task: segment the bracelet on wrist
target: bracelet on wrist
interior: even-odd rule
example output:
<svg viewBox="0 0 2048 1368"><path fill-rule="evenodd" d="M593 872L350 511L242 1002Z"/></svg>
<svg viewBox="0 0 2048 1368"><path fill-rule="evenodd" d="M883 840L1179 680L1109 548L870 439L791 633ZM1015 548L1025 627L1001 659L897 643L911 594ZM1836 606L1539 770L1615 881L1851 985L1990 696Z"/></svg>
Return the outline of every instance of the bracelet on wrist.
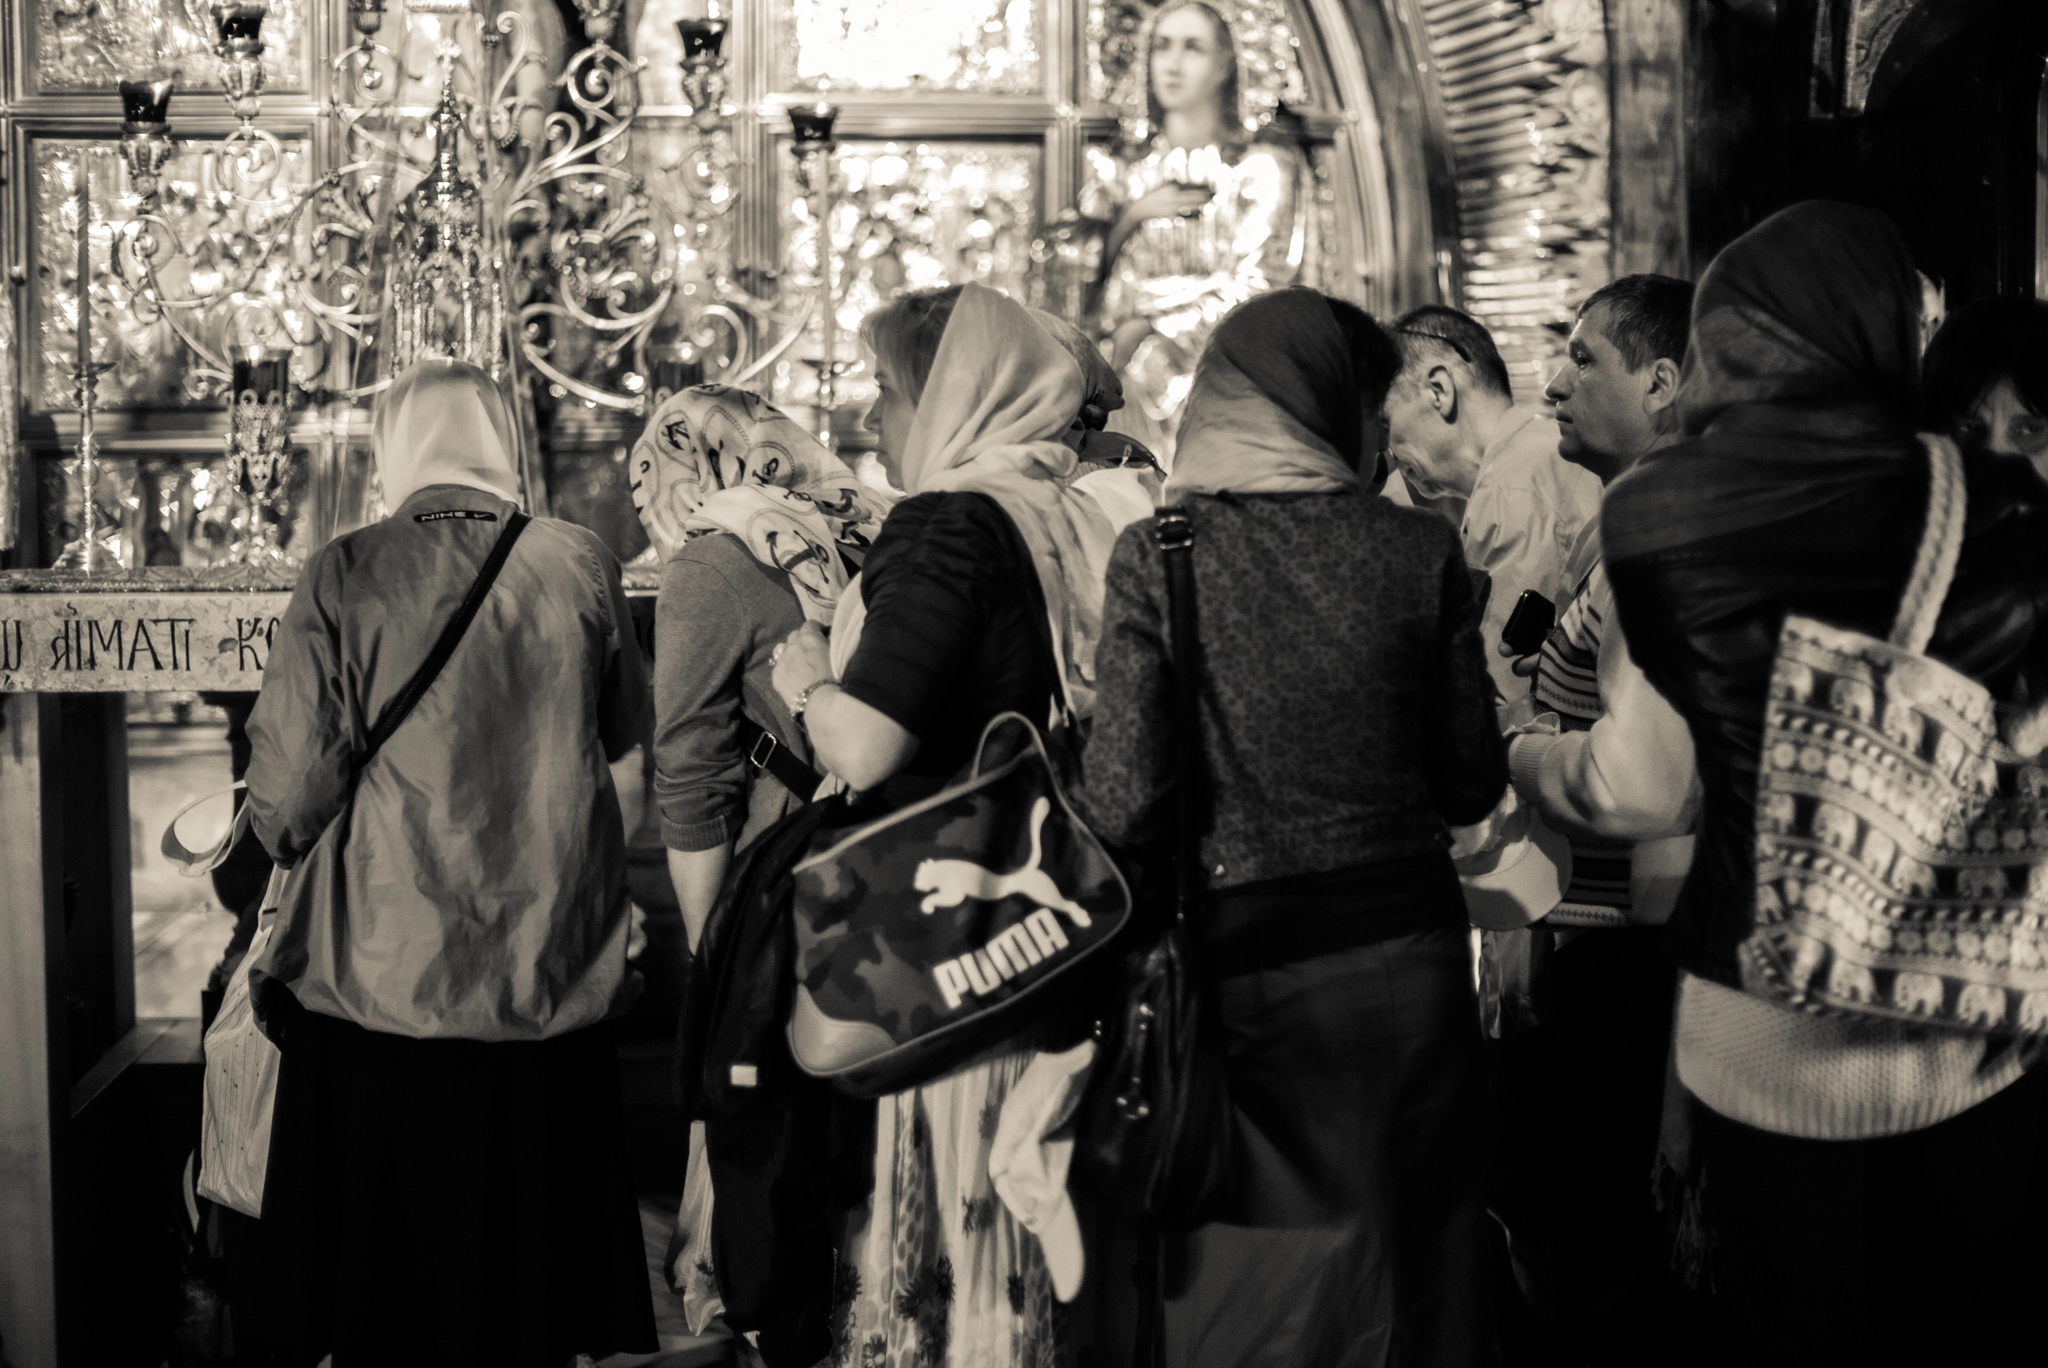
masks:
<svg viewBox="0 0 2048 1368"><path fill-rule="evenodd" d="M794 719L801 721L812 697L817 690L829 686L836 686L837 681L829 676L815 681L800 691L793 703L791 711Z"/></svg>

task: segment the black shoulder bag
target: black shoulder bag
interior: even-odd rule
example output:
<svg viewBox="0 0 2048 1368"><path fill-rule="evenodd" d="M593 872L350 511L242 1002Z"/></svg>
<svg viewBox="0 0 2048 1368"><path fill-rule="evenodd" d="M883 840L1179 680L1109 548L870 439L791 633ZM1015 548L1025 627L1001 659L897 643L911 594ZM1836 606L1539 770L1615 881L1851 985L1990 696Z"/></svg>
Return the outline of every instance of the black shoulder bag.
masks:
<svg viewBox="0 0 2048 1368"><path fill-rule="evenodd" d="M1195 664L1196 619L1192 562L1193 526L1183 510L1167 507L1153 521L1153 535L1160 549L1167 585L1173 692L1176 820L1170 909L1164 911L1165 931L1129 958L1123 994L1098 1028L1100 1051L1081 1107L1074 1161L1099 1197L1157 1230L1189 1230L1214 1218L1230 1196L1234 1180L1232 1120L1213 984L1198 969L1198 936L1191 920L1199 910L1202 886L1199 845L1202 774Z"/></svg>

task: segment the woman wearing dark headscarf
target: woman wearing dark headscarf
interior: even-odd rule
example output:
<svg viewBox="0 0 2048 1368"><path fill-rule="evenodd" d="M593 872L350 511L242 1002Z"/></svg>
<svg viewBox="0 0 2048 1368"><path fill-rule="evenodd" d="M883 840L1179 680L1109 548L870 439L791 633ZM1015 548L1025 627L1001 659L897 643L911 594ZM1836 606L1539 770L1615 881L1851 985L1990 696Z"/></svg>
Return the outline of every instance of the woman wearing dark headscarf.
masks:
<svg viewBox="0 0 2048 1368"><path fill-rule="evenodd" d="M2018 1362L2021 1310L2030 1308L2036 1152L2046 1100L2030 1047L1873 1020L1805 1015L1741 993L1736 950L1756 917L1755 813L1761 726L1781 623L1792 612L1883 638L1896 616L1926 518L1931 466L1913 432L1921 330L1919 278L1896 227L1874 211L1815 201L1780 212L1726 248L1699 283L1679 402L1686 441L1648 457L1610 489L1603 519L1606 557L1629 647L1651 681L1688 719L1705 796L1695 862L1667 933L1683 971L1675 1037L1676 1076L1702 1103L1696 1160L1717 1248L1714 1269L1743 1363ZM2010 699L2047 650L2048 522L1979 458L1966 463L1968 521L1960 564L1928 652Z"/></svg>
<svg viewBox="0 0 2048 1368"><path fill-rule="evenodd" d="M1222 320L1198 365L1167 496L1192 519L1201 749L1212 813L1201 848L1210 891L1201 933L1219 981L1238 1131L1239 1207L1168 1260L1167 1361L1173 1364L1482 1364L1491 1356L1480 1278L1479 1043L1460 886L1448 854L1447 824L1479 823L1504 791L1506 770L1478 634L1479 612L1455 533L1439 519L1366 495L1361 479L1382 445L1380 406L1399 362L1391 341L1363 311L1309 289L1284 289L1248 301ZM1163 566L1148 521L1123 533L1109 562L1096 723L1085 755L1087 808L1105 838L1134 847L1157 839L1170 815L1174 770L1168 617Z"/></svg>

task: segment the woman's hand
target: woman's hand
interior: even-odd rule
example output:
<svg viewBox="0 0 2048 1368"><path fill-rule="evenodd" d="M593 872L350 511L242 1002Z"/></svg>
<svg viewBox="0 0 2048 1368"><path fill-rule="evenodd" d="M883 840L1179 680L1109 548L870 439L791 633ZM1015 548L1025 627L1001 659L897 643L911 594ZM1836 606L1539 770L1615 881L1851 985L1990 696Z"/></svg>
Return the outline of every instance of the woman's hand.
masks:
<svg viewBox="0 0 2048 1368"><path fill-rule="evenodd" d="M1166 184L1124 207L1112 226L1104 247L1104 271L1108 270L1118 258L1123 246L1142 223L1154 219L1195 216L1215 197L1210 187Z"/></svg>
<svg viewBox="0 0 2048 1368"><path fill-rule="evenodd" d="M806 621L774 649L771 677L772 685L792 712L796 712L799 696L816 684L833 678L828 640L817 623Z"/></svg>
<svg viewBox="0 0 2048 1368"><path fill-rule="evenodd" d="M1134 225L1153 219L1193 216L1214 199L1214 192L1210 187L1198 185L1192 187L1168 182L1128 205L1121 217Z"/></svg>

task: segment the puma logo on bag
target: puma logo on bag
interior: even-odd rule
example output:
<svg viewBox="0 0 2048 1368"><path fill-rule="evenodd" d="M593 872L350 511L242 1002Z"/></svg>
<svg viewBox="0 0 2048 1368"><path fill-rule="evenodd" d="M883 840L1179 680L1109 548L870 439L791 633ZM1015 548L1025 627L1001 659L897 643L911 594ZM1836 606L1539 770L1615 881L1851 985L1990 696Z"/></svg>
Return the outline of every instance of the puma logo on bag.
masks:
<svg viewBox="0 0 2048 1368"><path fill-rule="evenodd" d="M1042 906L1062 910L1077 927L1086 928L1092 924L1088 911L1063 896L1052 877L1039 867L1042 857L1041 830L1050 810L1050 800L1042 796L1035 801L1031 815L1031 856L1025 865L1007 874L999 874L971 861L952 859L926 859L914 870L913 887L928 894L919 905L926 916L941 908L956 906L970 898L993 903L1018 894Z"/></svg>
<svg viewBox="0 0 2048 1368"><path fill-rule="evenodd" d="M913 888L927 894L919 906L926 915L973 899L992 903L1017 895L1041 905L1022 921L1004 930L983 947L936 965L931 973L949 1010L959 1007L969 992L981 997L997 990L1004 982L1069 948L1069 941L1052 909L1059 909L1080 929L1093 924L1087 910L1064 896L1051 876L1042 869L1042 827L1050 812L1050 799L1040 796L1031 811L1031 853L1025 866L1003 875L971 861L952 859L926 859L914 870Z"/></svg>

